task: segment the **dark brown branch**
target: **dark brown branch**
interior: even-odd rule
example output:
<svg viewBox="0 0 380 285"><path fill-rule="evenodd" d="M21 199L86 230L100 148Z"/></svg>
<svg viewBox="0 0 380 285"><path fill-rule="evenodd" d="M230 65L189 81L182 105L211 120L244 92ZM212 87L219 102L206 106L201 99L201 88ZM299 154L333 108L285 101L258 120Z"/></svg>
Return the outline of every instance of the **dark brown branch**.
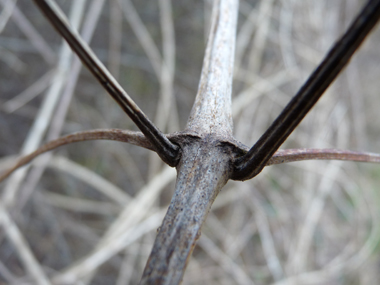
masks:
<svg viewBox="0 0 380 285"><path fill-rule="evenodd" d="M7 178L11 173L20 167L28 163L36 157L41 154L59 147L65 145L77 142L92 140L112 140L130 143L135 145L149 149L154 150L151 144L145 137L142 133L138 132L116 129L101 129L99 130L93 130L80 132L68 135L49 142L39 148L35 151L28 155L21 157L17 163L12 167L0 175L0 182Z"/></svg>
<svg viewBox="0 0 380 285"><path fill-rule="evenodd" d="M297 161L310 160L343 160L347 161L368 162L380 163L380 154L365 152L358 152L346 150L330 149L286 149L282 150L278 150L267 163L266 166L285 163Z"/></svg>
<svg viewBox="0 0 380 285"><path fill-rule="evenodd" d="M81 38L74 29L71 28L65 16L58 6L51 0L33 0L46 17L67 42L83 63L113 98L129 116L151 143L157 153L163 161L171 166L176 166L180 156L179 147L169 141L161 131L157 128L154 125L123 89L100 61L85 42Z"/></svg>
<svg viewBox="0 0 380 285"><path fill-rule="evenodd" d="M380 0L370 0L340 40L334 46L316 70L312 74L306 82L268 129L246 155L239 158L235 161L234 170L231 178L235 180L247 180L257 175L267 163L276 151L319 99L323 93L348 62L355 51L378 21L380 16Z"/></svg>

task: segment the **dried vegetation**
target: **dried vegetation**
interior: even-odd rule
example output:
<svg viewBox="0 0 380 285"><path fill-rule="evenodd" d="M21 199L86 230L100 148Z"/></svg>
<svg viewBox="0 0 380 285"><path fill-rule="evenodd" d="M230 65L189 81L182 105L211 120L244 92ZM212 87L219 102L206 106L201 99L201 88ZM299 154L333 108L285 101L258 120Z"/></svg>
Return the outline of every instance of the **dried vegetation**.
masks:
<svg viewBox="0 0 380 285"><path fill-rule="evenodd" d="M157 155L141 148L118 142L91 142L71 144L36 160L26 169L1 184L2 205L0 209L0 284L43 284L78 281L94 284L134 284L138 283L173 190L176 171L163 165ZM376 165L334 161L305 161L268 167L257 177L244 183L230 181L218 196L208 217L184 277L183 284L373 284L380 280L378 246L380 239L380 168ZM30 1L1 0L0 27L0 171L9 167L17 154L29 152L44 142L65 134L97 128L116 128L136 130L134 125L76 59ZM122 9L116 1L57 1L101 59L142 109L166 133L184 129L198 86L211 9L210 1L173 1L170 11L164 1L123 1ZM357 0L333 1L264 0L240 2L232 102L235 138L252 146L298 89L361 7ZM380 32L378 27L369 37L346 69L282 147L287 148L336 148L379 152L379 124Z"/></svg>

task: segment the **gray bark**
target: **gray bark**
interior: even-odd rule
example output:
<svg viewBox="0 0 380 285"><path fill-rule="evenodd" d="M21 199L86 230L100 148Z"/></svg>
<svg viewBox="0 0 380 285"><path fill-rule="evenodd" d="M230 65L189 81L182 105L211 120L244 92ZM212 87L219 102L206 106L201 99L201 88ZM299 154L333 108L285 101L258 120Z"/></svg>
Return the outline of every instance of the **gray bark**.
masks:
<svg viewBox="0 0 380 285"><path fill-rule="evenodd" d="M231 92L238 0L215 0L213 9L211 29L203 65L201 78L197 95L184 133L172 138L172 141L180 145L183 154L177 167L177 177L175 191L167 213L157 235L152 251L144 271L142 279L140 284L180 284L188 261L196 242L200 235L202 225L205 220L213 202L220 190L228 180L230 176L235 145L227 142L232 140Z"/></svg>

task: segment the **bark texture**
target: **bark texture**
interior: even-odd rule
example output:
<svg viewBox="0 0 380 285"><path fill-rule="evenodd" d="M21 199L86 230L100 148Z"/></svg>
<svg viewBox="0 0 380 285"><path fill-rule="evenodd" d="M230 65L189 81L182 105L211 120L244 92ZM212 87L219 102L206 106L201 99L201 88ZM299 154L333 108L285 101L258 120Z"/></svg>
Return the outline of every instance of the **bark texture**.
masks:
<svg viewBox="0 0 380 285"><path fill-rule="evenodd" d="M211 28L202 69L202 73L196 98L184 133L172 138L180 147L183 154L177 167L177 177L175 191L169 208L162 225L160 228L140 284L179 284L182 279L186 266L200 232L203 223L215 198L230 176L233 156L235 148L233 144L225 143L233 140L232 135L231 94L238 0L216 0L213 7Z"/></svg>
<svg viewBox="0 0 380 285"><path fill-rule="evenodd" d="M167 213L162 225L159 230L152 252L148 261L140 284L180 284L188 261L196 242L200 235L201 227L208 213L213 202L220 190L225 184L229 178L231 169L232 149L219 141L217 137L213 135L206 135L203 137L193 137L188 135L178 139L182 150L182 158L177 168L177 177L175 191Z"/></svg>

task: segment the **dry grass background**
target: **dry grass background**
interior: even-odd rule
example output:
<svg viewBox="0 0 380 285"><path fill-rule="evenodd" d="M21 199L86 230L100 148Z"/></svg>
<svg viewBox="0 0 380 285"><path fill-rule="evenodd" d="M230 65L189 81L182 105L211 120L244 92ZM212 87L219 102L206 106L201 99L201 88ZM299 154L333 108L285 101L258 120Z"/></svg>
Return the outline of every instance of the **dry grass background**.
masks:
<svg viewBox="0 0 380 285"><path fill-rule="evenodd" d="M0 227L0 284L42 284L71 282L75 284L137 284L150 251L155 235L174 189L175 171L162 165L157 156L137 147L115 142L83 142L64 147L32 163L22 180L14 176L1 184ZM379 241L380 237L380 167L376 165L330 161L307 161L266 168L258 177L246 182L229 182L216 200L184 277L184 284L376 284L380 281ZM59 135L96 128L136 129L128 118L90 75L63 46L60 38L30 1L20 1L0 0L0 168L4 169L11 164L15 156ZM77 22L78 30L86 36L95 52L149 117L166 133L183 129L197 90L205 44L211 1L173 1L171 12L167 1L132 1L137 13L123 0L122 10L117 1L57 1L67 15ZM346 27L365 1L291 0L250 1L240 2L233 98L235 137L251 146L266 129ZM336 148L380 152L379 101L380 79L380 31L378 27L366 41L350 64L282 148Z"/></svg>

